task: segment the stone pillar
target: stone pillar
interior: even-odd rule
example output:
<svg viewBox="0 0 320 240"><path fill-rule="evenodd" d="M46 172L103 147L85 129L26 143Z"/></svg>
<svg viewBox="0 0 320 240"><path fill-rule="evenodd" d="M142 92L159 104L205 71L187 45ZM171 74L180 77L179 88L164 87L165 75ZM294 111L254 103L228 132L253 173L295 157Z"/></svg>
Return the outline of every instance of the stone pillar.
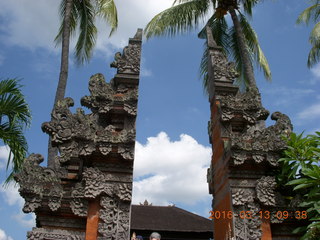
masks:
<svg viewBox="0 0 320 240"><path fill-rule="evenodd" d="M110 66L117 68L117 73L108 84L102 74L96 74L91 77L89 83L90 96L86 96L81 99L81 105L90 109L92 113L86 114L82 108L78 108L74 114L68 108L74 105L72 98L66 98L57 104L52 114L52 121L43 124L42 129L52 137L52 144L59 148L59 155L55 158L57 168L55 170L39 166L44 158L38 154L33 154L27 158L21 172L15 176L20 186L20 195L25 198L24 212L35 212L37 219L37 227L28 233L28 239L52 239L112 240L129 239L130 228L130 212L132 188L135 139L135 123L137 112L138 90L141 52L142 30L138 30L134 38L129 39L129 45L123 49L123 53L116 53L114 62Z"/></svg>
<svg viewBox="0 0 320 240"><path fill-rule="evenodd" d="M211 112L211 117L208 127L209 137L213 152L211 163L208 173L209 192L213 195L213 200L211 216L214 224L214 239L222 240L229 239L245 240L274 239L299 239L298 235L292 234L293 229L300 224L294 217L285 219L281 216L281 212L286 211L294 213L298 206L287 202L277 190L277 185L274 175L274 171L278 166L278 160L286 146L281 136L288 136L292 130L290 119L284 114L277 112L273 113L270 118L277 122L270 127L266 127L264 122L270 113L262 106L259 90L254 87L242 94L233 83L238 74L234 68L234 64L228 61L221 48L214 42L210 28L207 28L207 37L209 50L208 61L209 85L209 97Z"/></svg>

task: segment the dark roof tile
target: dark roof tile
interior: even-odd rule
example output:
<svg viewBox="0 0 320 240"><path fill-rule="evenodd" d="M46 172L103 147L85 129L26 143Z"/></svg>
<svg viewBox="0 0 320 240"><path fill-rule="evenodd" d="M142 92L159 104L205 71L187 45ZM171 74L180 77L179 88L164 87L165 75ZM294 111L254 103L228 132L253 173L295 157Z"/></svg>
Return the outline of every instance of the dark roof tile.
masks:
<svg viewBox="0 0 320 240"><path fill-rule="evenodd" d="M131 229L138 230L168 231L193 232L213 232L213 222L210 220L182 209L174 206L160 206L132 205L131 214Z"/></svg>

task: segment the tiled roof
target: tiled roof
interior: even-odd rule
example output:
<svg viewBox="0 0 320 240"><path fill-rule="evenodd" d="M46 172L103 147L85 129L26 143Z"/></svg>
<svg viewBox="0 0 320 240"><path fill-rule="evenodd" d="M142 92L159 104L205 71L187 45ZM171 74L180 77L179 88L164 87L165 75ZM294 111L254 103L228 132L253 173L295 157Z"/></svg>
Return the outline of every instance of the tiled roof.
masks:
<svg viewBox="0 0 320 240"><path fill-rule="evenodd" d="M213 222L210 220L182 209L174 206L164 206L136 205L132 205L131 214L131 229L138 230L143 230L164 231L194 232L213 232Z"/></svg>

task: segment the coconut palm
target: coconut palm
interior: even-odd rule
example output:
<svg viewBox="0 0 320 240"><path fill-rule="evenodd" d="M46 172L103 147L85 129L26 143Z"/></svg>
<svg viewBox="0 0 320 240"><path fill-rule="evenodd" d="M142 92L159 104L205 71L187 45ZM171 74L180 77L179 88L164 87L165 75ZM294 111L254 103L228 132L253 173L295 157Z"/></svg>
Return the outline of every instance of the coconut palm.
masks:
<svg viewBox="0 0 320 240"><path fill-rule="evenodd" d="M261 49L255 32L248 22L244 14L241 13L239 5L241 4L245 14L252 16L252 9L260 0L175 0L172 7L156 15L148 24L145 29L146 38L162 35L173 36L179 33L184 33L197 28L201 22L205 19L213 8L213 14L206 23L212 30L214 39L218 45L222 46L226 55L232 58L236 64L236 68L240 74L239 81L248 86L256 87L253 71L253 60L263 71L267 80L271 79L271 73L266 59ZM204 86L207 87L207 54L205 49L201 64L200 71L204 78ZM229 13L233 22L233 26L229 27L225 18L226 13ZM205 27L199 34L199 38L205 38Z"/></svg>
<svg viewBox="0 0 320 240"><path fill-rule="evenodd" d="M95 45L97 34L97 29L95 25L95 18L100 17L108 23L111 27L110 36L116 30L118 21L117 16L117 11L114 0L62 0L60 6L61 25L58 34L55 39L56 43L62 43L62 48L61 59L60 74L54 102L54 106L59 100L62 100L65 96L68 74L69 45L71 36L75 34L76 30L78 30L79 34L75 48L75 59L77 64L80 65L89 61L92 55L93 49ZM57 150L51 146L51 142L49 139L48 162L48 166L54 167L54 157L56 156Z"/></svg>
<svg viewBox="0 0 320 240"><path fill-rule="evenodd" d="M320 24L319 20L320 14L320 0L311 0L312 5L303 11L299 16L296 23L300 24L302 23L309 24L310 20L316 23L312 30L310 34L309 41L310 42L312 46L308 56L308 60L307 64L309 68L310 68L316 64L320 59Z"/></svg>
<svg viewBox="0 0 320 240"><path fill-rule="evenodd" d="M17 79L5 79L0 82L0 138L6 146L7 145L10 149L10 151L7 163L7 171L11 162L12 164L12 171L6 181L12 180L13 174L21 168L23 161L26 156L27 151L28 147L26 140L23 134L23 131L25 127L29 126L31 120L31 116L28 105L25 101L24 96L21 91L21 86Z"/></svg>

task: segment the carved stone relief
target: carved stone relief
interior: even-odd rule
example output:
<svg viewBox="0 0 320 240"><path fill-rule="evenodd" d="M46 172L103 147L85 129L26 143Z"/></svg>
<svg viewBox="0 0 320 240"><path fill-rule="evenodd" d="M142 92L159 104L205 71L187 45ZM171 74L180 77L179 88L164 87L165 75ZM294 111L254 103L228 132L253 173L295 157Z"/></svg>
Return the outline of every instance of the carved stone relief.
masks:
<svg viewBox="0 0 320 240"><path fill-rule="evenodd" d="M25 199L25 204L22 210L27 213L29 212L33 212L40 206L43 199L46 196L49 200L49 206L52 211L56 211L60 206L63 193L60 178L57 177L54 171L40 166L38 165L45 159L39 154L31 154L25 161L21 171L17 174L15 176L16 181L20 184L19 192Z"/></svg>
<svg viewBox="0 0 320 240"><path fill-rule="evenodd" d="M129 239L129 225L130 203L123 203L120 201L115 199L108 196L103 196L100 201L101 209L99 213L100 219L103 221L99 225L99 233L103 236L99 239L108 239L112 240L123 239Z"/></svg>
<svg viewBox="0 0 320 240"><path fill-rule="evenodd" d="M277 183L276 185L275 177L269 176L265 176L258 180L257 179L256 191L258 200L259 200L262 205L269 206L274 206L276 205L275 190Z"/></svg>
<svg viewBox="0 0 320 240"><path fill-rule="evenodd" d="M32 231L27 233L27 239L30 240L58 240L56 239L63 240L84 240L85 238L84 233L75 232L63 230L50 230L42 228L34 228Z"/></svg>

